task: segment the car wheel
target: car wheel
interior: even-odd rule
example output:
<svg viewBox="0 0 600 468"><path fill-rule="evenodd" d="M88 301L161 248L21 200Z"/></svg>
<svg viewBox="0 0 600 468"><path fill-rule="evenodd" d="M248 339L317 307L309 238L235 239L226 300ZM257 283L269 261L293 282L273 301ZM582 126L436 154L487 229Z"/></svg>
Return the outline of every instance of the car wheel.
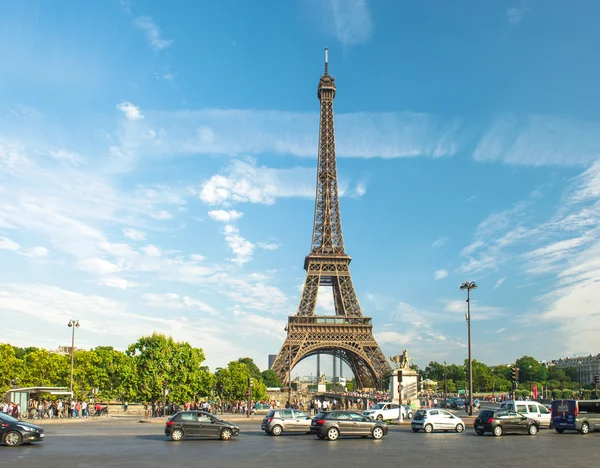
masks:
<svg viewBox="0 0 600 468"><path fill-rule="evenodd" d="M282 426L278 425L275 425L271 430L271 434L275 436L277 436L281 435L282 431L283 431Z"/></svg>
<svg viewBox="0 0 600 468"><path fill-rule="evenodd" d="M462 423L461 425L460 423L456 425L455 430L458 433L462 433L464 431L464 427Z"/></svg>
<svg viewBox="0 0 600 468"><path fill-rule="evenodd" d="M493 432L494 436L498 437L502 435L503 431L502 427L499 425L495 427L494 426Z"/></svg>
<svg viewBox="0 0 600 468"><path fill-rule="evenodd" d="M424 427L424 431L427 433L431 433L433 430L433 426L430 424L426 424Z"/></svg>
<svg viewBox="0 0 600 468"><path fill-rule="evenodd" d="M22 442L22 437L19 432L15 431L9 431L4 437L4 442L7 446L14 447L19 446Z"/></svg>
<svg viewBox="0 0 600 468"><path fill-rule="evenodd" d="M410 419L414 418L413 417L413 413L411 412L410 412L407 414L407 418Z"/></svg>
<svg viewBox="0 0 600 468"><path fill-rule="evenodd" d="M417 428L412 428L413 432L417 433L418 431L419 433L419 429Z"/></svg>
<svg viewBox="0 0 600 468"><path fill-rule="evenodd" d="M327 431L327 439L331 441L334 440L336 440L339 436L339 431L337 428L333 427Z"/></svg>
<svg viewBox="0 0 600 468"><path fill-rule="evenodd" d="M581 427L580 432L582 434L588 434L589 432L589 425L587 422L583 422Z"/></svg>
<svg viewBox="0 0 600 468"><path fill-rule="evenodd" d="M223 440L230 440L233 434L231 430L227 428L223 428L220 434L220 439Z"/></svg>
<svg viewBox="0 0 600 468"><path fill-rule="evenodd" d="M562 428L555 428L556 432L560 434L564 433L564 429Z"/></svg>
<svg viewBox="0 0 600 468"><path fill-rule="evenodd" d="M171 439L174 441L180 441L183 437L183 431L180 429L174 429L171 434Z"/></svg>
<svg viewBox="0 0 600 468"><path fill-rule="evenodd" d="M529 436L530 435L536 435L538 433L538 429L536 425L534 424L532 424L528 429Z"/></svg>
<svg viewBox="0 0 600 468"><path fill-rule="evenodd" d="M384 432L382 428L380 427L375 427L372 432L372 434L373 438L378 440L382 438L384 436Z"/></svg>
<svg viewBox="0 0 600 468"><path fill-rule="evenodd" d="M380 414L376 416L376 420L378 421L382 421L383 420L383 416Z"/></svg>

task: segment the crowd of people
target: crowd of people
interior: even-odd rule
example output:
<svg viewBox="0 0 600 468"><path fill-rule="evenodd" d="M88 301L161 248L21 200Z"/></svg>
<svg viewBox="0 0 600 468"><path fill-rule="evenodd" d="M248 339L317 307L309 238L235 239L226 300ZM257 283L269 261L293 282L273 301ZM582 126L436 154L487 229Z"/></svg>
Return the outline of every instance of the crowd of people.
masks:
<svg viewBox="0 0 600 468"><path fill-rule="evenodd" d="M75 400L65 401L58 399L52 401L43 399L38 400L34 399L30 399L25 410L16 402L5 402L2 404L1 411L16 418L27 419L74 418L84 418L100 414L107 411L107 406L98 402L94 404L91 400L89 403L84 400Z"/></svg>

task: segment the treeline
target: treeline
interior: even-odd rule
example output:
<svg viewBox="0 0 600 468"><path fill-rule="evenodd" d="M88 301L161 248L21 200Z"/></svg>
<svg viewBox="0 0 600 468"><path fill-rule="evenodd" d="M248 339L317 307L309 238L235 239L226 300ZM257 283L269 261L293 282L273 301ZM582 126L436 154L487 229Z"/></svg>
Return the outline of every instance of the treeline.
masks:
<svg viewBox="0 0 600 468"><path fill-rule="evenodd" d="M473 364L473 385L475 393L508 393L512 391L512 380L511 371L513 367L519 368L519 377L518 394L529 395L532 387L536 385L539 393L543 388L551 393L554 398L569 398L579 392L579 372L577 367L562 369L552 366L547 367L532 357L524 356L511 365L489 366L474 359ZM447 392L452 393L468 388L468 360L462 365L451 364L446 366L442 363L431 361L424 370L417 369L423 379L429 379L438 383L437 388L442 390L445 374ZM583 395L589 397L594 387L590 384L582 385Z"/></svg>
<svg viewBox="0 0 600 468"><path fill-rule="evenodd" d="M139 338L123 352L107 346L101 346L91 350L75 350L73 389L76 398L95 398L99 400L112 401L146 402L160 400L163 392L163 381L167 385L169 401L179 403L210 398L218 398L229 401L244 400L248 384L248 378L252 378L252 400L267 399L266 387L279 387L281 383L273 370L261 372L251 358L244 358L230 362L226 368L218 368L213 374L203 363L206 358L202 349L192 347L188 342L177 342L161 333ZM0 393L4 394L11 387L55 386L68 387L70 382L71 356L58 354L45 349L32 347L20 348L0 343Z"/></svg>

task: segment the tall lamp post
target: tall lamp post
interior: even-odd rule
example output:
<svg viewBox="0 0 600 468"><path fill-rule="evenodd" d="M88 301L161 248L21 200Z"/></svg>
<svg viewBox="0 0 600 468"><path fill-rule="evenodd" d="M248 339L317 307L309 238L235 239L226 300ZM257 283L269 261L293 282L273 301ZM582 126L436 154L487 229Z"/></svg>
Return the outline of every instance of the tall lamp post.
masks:
<svg viewBox="0 0 600 468"><path fill-rule="evenodd" d="M444 361L444 409L447 409L447 363L448 362Z"/></svg>
<svg viewBox="0 0 600 468"><path fill-rule="evenodd" d="M289 337L290 339L290 329L289 325L286 325L284 329L287 333L288 351L288 402L291 408L292 403L291 400L291 343Z"/></svg>
<svg viewBox="0 0 600 468"><path fill-rule="evenodd" d="M533 398L532 381L532 365L530 365L529 368L530 386L530 392L531 398Z"/></svg>
<svg viewBox="0 0 600 468"><path fill-rule="evenodd" d="M473 281L469 282L468 281L463 283L460 287L461 290L467 290L467 299L468 311L465 317L468 327L468 369L469 391L469 415L472 416L473 412L473 384L472 365L471 342L471 325L470 302L470 291L477 288L477 284Z"/></svg>
<svg viewBox="0 0 600 468"><path fill-rule="evenodd" d="M72 333L71 354L71 358L70 381L70 388L71 398L73 398L73 385L74 363L74 340L75 328L79 328L80 324L78 320L71 319L68 323L68 327L72 328Z"/></svg>
<svg viewBox="0 0 600 468"><path fill-rule="evenodd" d="M581 369L582 361L580 360L578 360L578 393L580 397L582 394L582 388Z"/></svg>

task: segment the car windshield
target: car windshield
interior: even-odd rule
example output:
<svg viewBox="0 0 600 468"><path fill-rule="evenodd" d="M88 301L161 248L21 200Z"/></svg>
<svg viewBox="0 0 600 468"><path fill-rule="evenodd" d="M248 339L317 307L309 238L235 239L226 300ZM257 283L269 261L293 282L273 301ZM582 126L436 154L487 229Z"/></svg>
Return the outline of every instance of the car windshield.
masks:
<svg viewBox="0 0 600 468"><path fill-rule="evenodd" d="M0 419L1 419L8 422L18 422L19 420L8 415L3 413L0 413Z"/></svg>
<svg viewBox="0 0 600 468"><path fill-rule="evenodd" d="M386 404L380 403L377 404L370 409L375 410L383 409L385 405Z"/></svg>

